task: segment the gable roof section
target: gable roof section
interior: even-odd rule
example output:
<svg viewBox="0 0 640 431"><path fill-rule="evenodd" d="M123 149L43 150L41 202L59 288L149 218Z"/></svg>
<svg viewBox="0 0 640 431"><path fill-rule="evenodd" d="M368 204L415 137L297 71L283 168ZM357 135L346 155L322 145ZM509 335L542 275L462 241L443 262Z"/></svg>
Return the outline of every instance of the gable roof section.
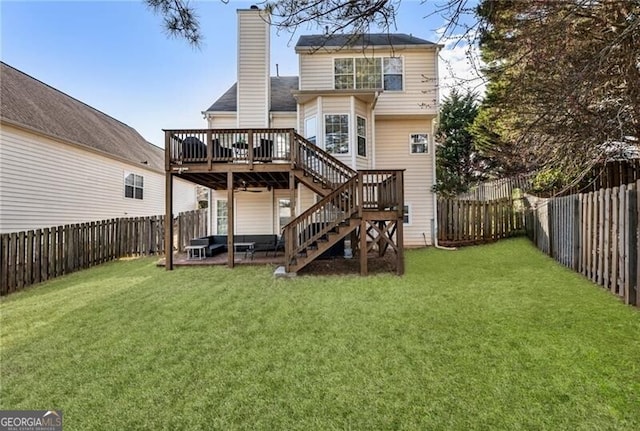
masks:
<svg viewBox="0 0 640 431"><path fill-rule="evenodd" d="M270 111L281 112L295 112L297 108L296 101L292 95L292 91L298 90L298 77L270 77L271 106ZM233 112L237 111L237 83L234 83L229 89L208 108L206 112Z"/></svg>
<svg viewBox="0 0 640 431"><path fill-rule="evenodd" d="M0 117L4 121L73 144L90 148L104 154L125 160L143 168L148 167L159 171L164 171L164 151L145 140L135 129L72 97L0 61L1 66L0 93Z"/></svg>
<svg viewBox="0 0 640 431"><path fill-rule="evenodd" d="M376 46L416 46L414 47L422 46L437 47L438 45L432 42L426 40L402 33L373 33L369 34L343 34L321 35L305 35L300 37L295 47L296 52L320 48L358 48Z"/></svg>

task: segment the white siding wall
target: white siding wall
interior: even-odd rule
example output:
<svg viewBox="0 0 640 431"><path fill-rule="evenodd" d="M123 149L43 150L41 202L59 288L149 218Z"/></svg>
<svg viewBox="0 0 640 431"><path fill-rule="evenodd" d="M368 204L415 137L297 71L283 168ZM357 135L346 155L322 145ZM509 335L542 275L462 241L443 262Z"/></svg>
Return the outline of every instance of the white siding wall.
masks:
<svg viewBox="0 0 640 431"><path fill-rule="evenodd" d="M163 174L148 170L143 165L135 166L10 127L4 127L0 131L0 230L3 233L113 218L158 215L164 214L165 178ZM195 185L183 181L174 180L174 213L197 209ZM124 197L124 177L126 171L144 176L144 199L138 200Z"/></svg>
<svg viewBox="0 0 640 431"><path fill-rule="evenodd" d="M406 169L404 176L405 204L410 206L410 223L404 227L404 243L406 247L413 247L424 246L423 232L426 237L428 244L433 244L432 235L432 221L434 217L433 196L431 189L433 185L433 141L431 119L420 120L390 121L376 120L376 164L375 169ZM418 132L430 134L429 154L410 154L409 143L409 134Z"/></svg>
<svg viewBox="0 0 640 431"><path fill-rule="evenodd" d="M269 39L270 35L269 26L259 10L238 10L238 67L237 71L238 83L238 120L237 127L241 128L256 127L268 127L269 95L270 88L269 65Z"/></svg>
<svg viewBox="0 0 640 431"><path fill-rule="evenodd" d="M377 115L393 115L404 114L423 115L427 114L434 115L438 112L434 101L437 99L437 58L435 49L408 49L389 51L384 51L378 48L375 52L367 51L365 55L378 57L393 56L402 56L404 63L404 90L397 92L389 91L381 93L376 108ZM331 53L316 52L312 54L303 54L299 56L300 62L301 90L334 90L333 71L333 59L340 57L358 57L363 55L362 50L349 52ZM427 108L421 108L420 103L431 105ZM433 78L425 81L424 77Z"/></svg>

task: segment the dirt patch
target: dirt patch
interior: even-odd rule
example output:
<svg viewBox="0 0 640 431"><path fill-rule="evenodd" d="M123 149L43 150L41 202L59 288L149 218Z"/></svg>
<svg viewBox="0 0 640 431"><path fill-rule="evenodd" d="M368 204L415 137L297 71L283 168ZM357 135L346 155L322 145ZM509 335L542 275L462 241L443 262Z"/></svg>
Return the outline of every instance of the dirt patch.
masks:
<svg viewBox="0 0 640 431"><path fill-rule="evenodd" d="M358 256L351 259L337 258L317 260L310 263L298 273L300 276L309 275L360 274L360 262ZM377 254L370 254L368 261L368 274L391 273L396 273L396 254L387 252L384 257L378 257Z"/></svg>

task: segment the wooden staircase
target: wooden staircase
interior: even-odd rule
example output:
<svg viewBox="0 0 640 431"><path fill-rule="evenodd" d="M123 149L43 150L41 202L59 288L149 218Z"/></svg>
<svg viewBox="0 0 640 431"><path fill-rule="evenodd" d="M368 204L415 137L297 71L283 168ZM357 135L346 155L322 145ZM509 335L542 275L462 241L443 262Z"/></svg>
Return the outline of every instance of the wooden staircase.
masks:
<svg viewBox="0 0 640 431"><path fill-rule="evenodd" d="M361 259L365 258L369 250L366 242L368 214L376 213L374 219L378 222L390 217L395 223L402 218L403 203L401 181L397 182L398 174L402 179L402 171L356 171L295 133L294 152L294 174L297 179L323 198L318 202L290 221L283 229L283 235L285 239L285 272L294 274L322 255L340 240L355 232L354 238L364 238L364 247L360 246ZM374 244L380 238L373 238Z"/></svg>

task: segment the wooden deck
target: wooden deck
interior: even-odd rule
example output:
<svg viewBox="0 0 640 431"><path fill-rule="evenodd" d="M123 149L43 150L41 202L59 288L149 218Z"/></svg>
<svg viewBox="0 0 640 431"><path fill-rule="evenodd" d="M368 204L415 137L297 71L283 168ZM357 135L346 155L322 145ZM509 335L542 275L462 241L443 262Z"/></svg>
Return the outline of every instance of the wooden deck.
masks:
<svg viewBox="0 0 640 431"><path fill-rule="evenodd" d="M272 252L267 253L263 252L255 252L253 259L247 257L242 253L236 253L234 257L234 263L237 265L269 265L280 266L284 264L284 255L281 251L274 257ZM228 261L228 254L226 252L202 259L188 259L186 253L174 253L173 262L173 266L210 266L227 265ZM165 259L160 259L157 264L159 266L165 266Z"/></svg>
<svg viewBox="0 0 640 431"><path fill-rule="evenodd" d="M235 218L234 193L252 188L288 190L292 208L296 208L298 185L303 184L323 198L300 214L292 214L292 219L283 229L282 235L285 239L284 266L287 272L296 273L312 262L335 243L350 235L355 252L359 254L360 274L368 274L368 256L372 250L368 245L373 243L379 251L379 257L383 257L387 250L394 251L397 275L404 272L402 229L404 201L403 170L354 170L325 151L296 133L294 129L207 129L203 130L165 130L166 204L167 221L172 219L173 177L181 178L215 190L226 190L228 206L228 250L235 250L233 245ZM230 268L239 263L233 251L226 254L226 263ZM166 243L170 243L172 236L171 227L168 223L165 232ZM175 263L170 255L166 267L169 271Z"/></svg>

